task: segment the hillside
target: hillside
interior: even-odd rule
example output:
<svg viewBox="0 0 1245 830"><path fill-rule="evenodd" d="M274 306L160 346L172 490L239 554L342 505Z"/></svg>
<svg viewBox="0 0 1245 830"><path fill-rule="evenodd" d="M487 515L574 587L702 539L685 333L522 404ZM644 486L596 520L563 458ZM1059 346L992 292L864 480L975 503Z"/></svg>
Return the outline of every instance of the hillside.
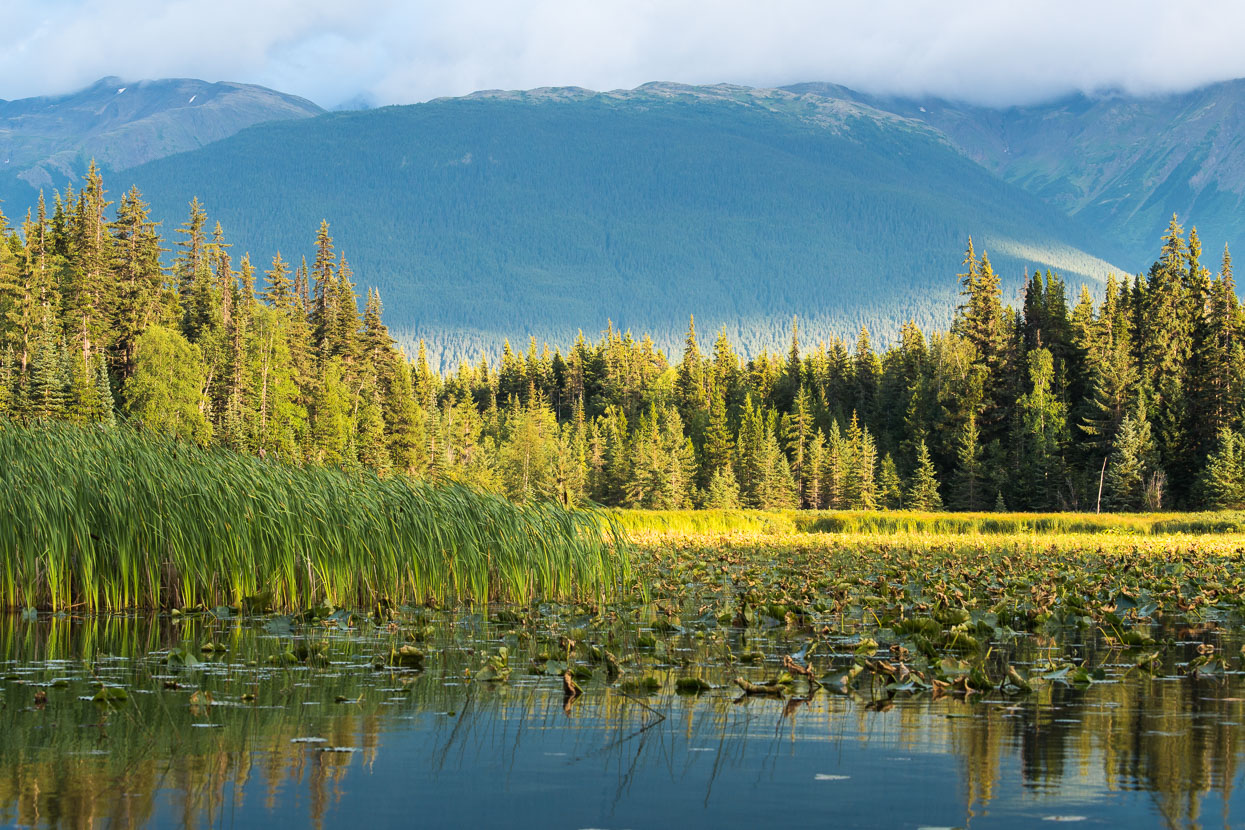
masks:
<svg viewBox="0 0 1245 830"><path fill-rule="evenodd" d="M1125 248L1129 270L1141 269L1174 212L1187 224L1196 225L1207 249L1217 253L1226 241L1237 251L1245 246L1245 139L1245 80L1234 80L1179 94L1147 96L1077 95L1043 105L996 109L934 99L886 98L864 95L834 84L803 84L790 87L791 91L859 102L930 124L980 164L1112 239Z"/></svg>
<svg viewBox="0 0 1245 830"><path fill-rule="evenodd" d="M16 213L9 204L24 208L39 190L63 189L66 183L80 177L92 157L106 170L122 170L159 158L197 148L232 135L245 127L268 121L310 117L323 111L305 99L252 85L181 79L129 82L110 76L76 93L0 102L0 198L5 198L7 212Z"/></svg>
<svg viewBox="0 0 1245 830"><path fill-rule="evenodd" d="M203 148L146 164L108 179L114 193L136 182L168 227L183 221L190 196L198 195L235 244L265 263L278 248L289 259L308 253L319 219L328 218L362 285L380 286L390 326L403 338L426 337L447 364L493 352L503 338L530 335L565 344L580 326L591 335L608 323L653 333L664 347L678 344L693 312L703 333L724 325L743 348L786 347L792 315L799 315L806 342L837 333L852 336L863 322L884 339L909 317L926 326L946 324L955 305L956 277L968 235L988 250L1013 293L1026 270L1049 266L1064 272L1072 283L1104 277L1117 251L1097 244L1077 223L971 161L929 126L853 102L771 90L653 84L631 91L600 93L577 89L501 92L256 126Z"/></svg>

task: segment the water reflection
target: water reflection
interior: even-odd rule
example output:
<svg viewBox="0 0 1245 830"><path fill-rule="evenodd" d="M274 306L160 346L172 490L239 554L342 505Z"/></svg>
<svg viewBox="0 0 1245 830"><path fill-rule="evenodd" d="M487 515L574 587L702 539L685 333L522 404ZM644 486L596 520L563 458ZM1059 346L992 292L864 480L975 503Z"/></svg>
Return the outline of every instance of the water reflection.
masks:
<svg viewBox="0 0 1245 830"><path fill-rule="evenodd" d="M1228 826L1245 808L1237 791L1245 693L1238 673L1195 679L1177 674L1200 643L1236 655L1242 643L1230 630L1210 629L1167 650L1154 674L1138 671L1127 653L1108 651L1087 631L1070 647L1106 671L1106 680L1082 687L1050 682L1023 696L900 694L890 698L816 690L784 700L742 697L728 682L739 672L774 673L775 657L800 648L802 636L784 629L669 632L660 650L636 645L645 628L623 621L564 620L534 631L490 623L480 614L431 614L394 632L368 623L331 628L279 620L0 618L0 824L76 828L178 824L186 826L329 826L486 823L510 826L663 826L684 823L732 826L810 820L844 826L1010 826L1052 818L1162 826ZM568 631L641 660L627 670L663 678L663 692L652 695L625 694L597 667L580 698L566 699L558 676L526 673L537 658L565 656ZM372 659L414 629L429 657L423 671L374 670ZM509 684L473 682L470 676L504 643L511 651ZM694 674L722 687L698 696L673 695L674 679ZM1014 662L1037 660L1050 644L1027 638L1008 644ZM109 706L89 700L102 683L127 689L129 700ZM728 661L749 649L763 650L770 660L750 670ZM291 663L283 655L302 646L325 659ZM169 665L167 654L184 648L200 665ZM203 643L223 644L225 652L201 653Z"/></svg>

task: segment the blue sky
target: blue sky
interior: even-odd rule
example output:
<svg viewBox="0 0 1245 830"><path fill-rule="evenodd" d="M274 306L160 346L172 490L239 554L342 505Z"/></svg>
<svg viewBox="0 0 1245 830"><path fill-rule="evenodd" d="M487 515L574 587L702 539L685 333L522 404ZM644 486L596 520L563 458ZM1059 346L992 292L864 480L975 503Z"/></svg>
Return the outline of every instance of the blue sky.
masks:
<svg viewBox="0 0 1245 830"><path fill-rule="evenodd" d="M257 83L305 96L327 107L362 97L376 104L407 103L482 89L574 85L598 89L629 88L654 79L698 83L728 82L762 86L821 79L879 93L932 94L994 104L1028 103L1066 93L1114 88L1143 93L1183 89L1245 75L1245 3L1216 0L1095 0L1032 2L965 0L859 0L855 2L632 0L438 0L5 0L5 24L0 30L0 99L69 92L108 74L124 78L189 77Z"/></svg>

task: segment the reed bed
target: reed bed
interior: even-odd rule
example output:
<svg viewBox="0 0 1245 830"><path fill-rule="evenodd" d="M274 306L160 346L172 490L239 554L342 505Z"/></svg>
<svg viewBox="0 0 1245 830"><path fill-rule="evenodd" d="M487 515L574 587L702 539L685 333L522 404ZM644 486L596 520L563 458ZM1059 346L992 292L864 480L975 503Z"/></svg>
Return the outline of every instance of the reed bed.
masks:
<svg viewBox="0 0 1245 830"><path fill-rule="evenodd" d="M0 424L0 607L91 611L228 605L296 609L319 603L360 606L390 603L514 601L603 598L631 581L625 539L612 518L600 512L567 510L552 504L517 506L500 497L461 486L317 467L295 467L221 450L201 449L128 429L83 429L61 424L22 426Z"/></svg>

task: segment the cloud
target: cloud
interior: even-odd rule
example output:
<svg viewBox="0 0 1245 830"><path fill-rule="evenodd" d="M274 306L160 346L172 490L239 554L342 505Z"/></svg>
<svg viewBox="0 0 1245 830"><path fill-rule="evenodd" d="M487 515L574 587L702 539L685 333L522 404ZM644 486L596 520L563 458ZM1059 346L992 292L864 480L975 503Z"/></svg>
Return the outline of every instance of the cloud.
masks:
<svg viewBox="0 0 1245 830"><path fill-rule="evenodd" d="M650 80L776 85L809 80L832 81L875 93L931 94L993 104L1027 103L1077 90L1119 89L1140 93L1180 90L1245 75L1245 52L1238 43L1245 26L1245 4L1215 0L1179 4L1154 0L1057 0L1025 4L994 0L871 0L865 3L798 0L692 2L688 0L438 0L10 0L0 38L0 97L12 98L69 91L109 74L131 79L179 76L254 82L306 96L328 106L363 95L379 103L407 103L482 89L572 85L601 89L632 87Z"/></svg>

